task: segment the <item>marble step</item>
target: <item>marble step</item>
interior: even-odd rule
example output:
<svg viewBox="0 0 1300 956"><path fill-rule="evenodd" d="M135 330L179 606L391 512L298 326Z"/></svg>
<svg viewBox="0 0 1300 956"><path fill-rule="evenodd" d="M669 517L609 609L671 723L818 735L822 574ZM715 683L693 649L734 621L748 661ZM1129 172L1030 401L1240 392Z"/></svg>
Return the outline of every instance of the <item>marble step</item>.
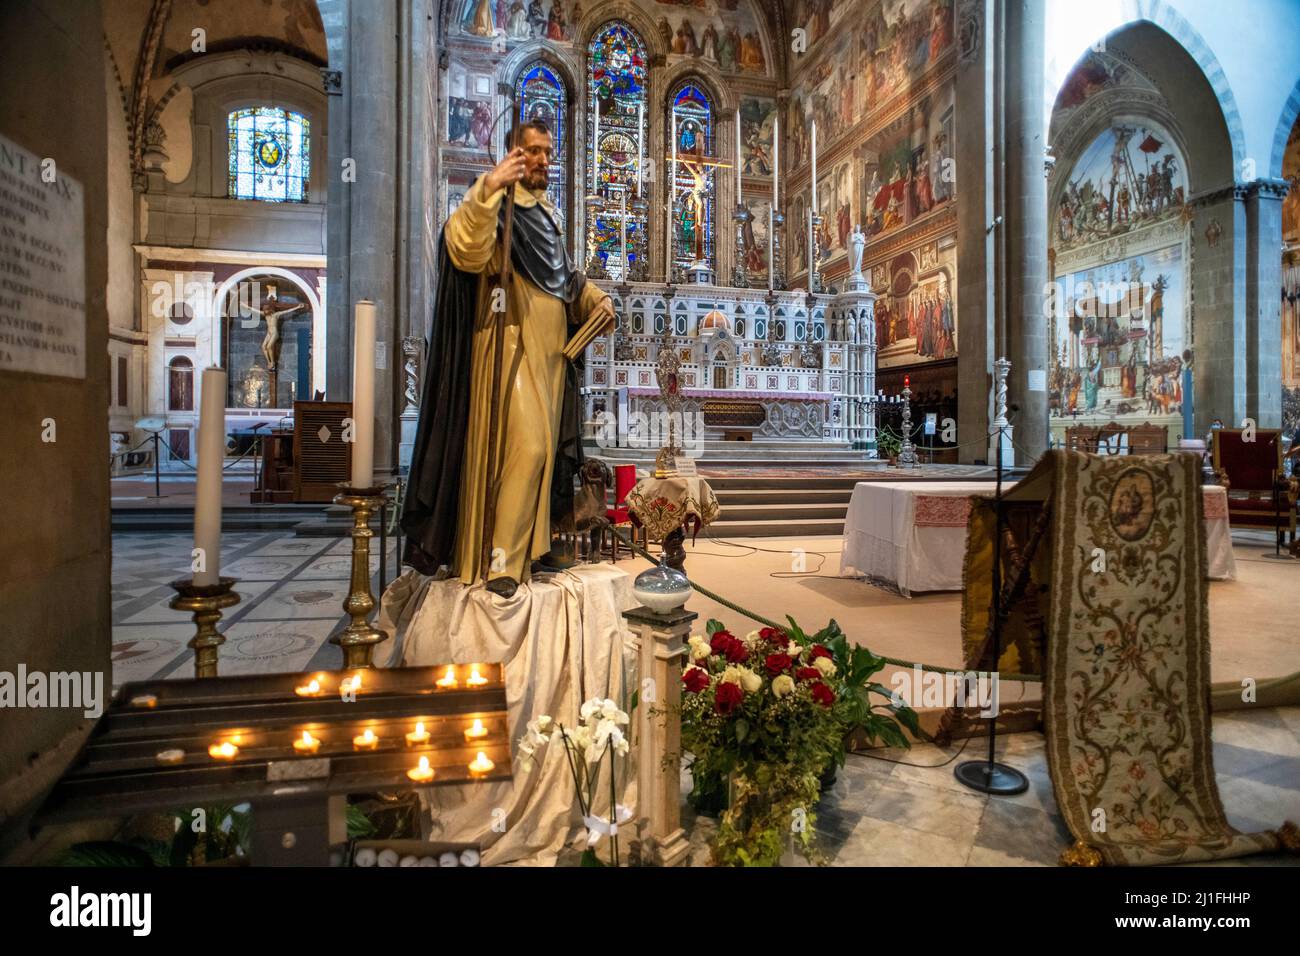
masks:
<svg viewBox="0 0 1300 956"><path fill-rule="evenodd" d="M837 519L843 521L847 513L848 501L824 503L815 503L784 501L755 504L734 504L721 497L719 499L722 509L721 522L741 522L775 520L802 521L809 519Z"/></svg>
<svg viewBox="0 0 1300 956"><path fill-rule="evenodd" d="M723 540L746 537L772 537L843 536L844 518L821 518L795 519L787 518L749 519L730 521L723 518L708 527L707 531L712 537Z"/></svg>

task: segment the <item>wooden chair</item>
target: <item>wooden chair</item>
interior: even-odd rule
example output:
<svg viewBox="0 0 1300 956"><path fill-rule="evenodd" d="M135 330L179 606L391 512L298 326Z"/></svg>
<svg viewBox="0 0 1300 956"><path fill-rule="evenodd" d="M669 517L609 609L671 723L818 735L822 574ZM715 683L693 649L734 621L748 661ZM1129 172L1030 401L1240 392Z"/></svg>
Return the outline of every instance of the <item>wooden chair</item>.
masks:
<svg viewBox="0 0 1300 956"><path fill-rule="evenodd" d="M1164 427L1147 423L1129 428L1128 439L1129 454L1142 455L1165 454L1168 450L1168 433Z"/></svg>
<svg viewBox="0 0 1300 956"><path fill-rule="evenodd" d="M1076 425L1067 427L1065 431L1065 446L1067 450L1093 453L1097 452L1099 428L1093 426Z"/></svg>
<svg viewBox="0 0 1300 956"><path fill-rule="evenodd" d="M1274 529L1280 543L1288 540L1293 551L1295 546L1297 480L1284 478L1282 464L1281 430L1272 429L1255 429L1252 440L1247 442L1245 430L1218 429L1214 432L1212 458L1216 478L1228 491L1229 522L1231 526L1266 528Z"/></svg>
<svg viewBox="0 0 1300 956"><path fill-rule="evenodd" d="M1128 430L1121 424L1114 422L1110 422L1098 428L1096 454L1116 455L1125 453L1128 447L1125 440Z"/></svg>
<svg viewBox="0 0 1300 956"><path fill-rule="evenodd" d="M614 506L606 511L606 516L610 525L614 527L626 527L631 529L631 540L637 541L637 529L632 525L626 501L627 496L637 482L635 465L630 464L614 465ZM616 563L618 558L619 537L610 531L611 563Z"/></svg>

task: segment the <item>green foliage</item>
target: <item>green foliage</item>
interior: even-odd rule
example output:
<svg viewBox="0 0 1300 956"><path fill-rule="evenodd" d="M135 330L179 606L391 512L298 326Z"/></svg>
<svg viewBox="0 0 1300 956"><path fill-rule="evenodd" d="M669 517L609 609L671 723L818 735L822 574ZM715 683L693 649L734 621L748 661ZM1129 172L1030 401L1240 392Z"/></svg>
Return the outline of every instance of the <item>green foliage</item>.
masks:
<svg viewBox="0 0 1300 956"><path fill-rule="evenodd" d="M892 431L888 426L881 425L876 428L877 454L882 458L896 458L901 450L902 444L901 436Z"/></svg>
<svg viewBox="0 0 1300 956"><path fill-rule="evenodd" d="M173 810L173 816L181 822L170 847L170 866L198 865L251 854L251 816L246 804L242 810L229 805L211 805L202 808L204 815L204 829L200 832L195 831L196 808Z"/></svg>
<svg viewBox="0 0 1300 956"><path fill-rule="evenodd" d="M55 862L55 866L68 867L150 867L158 865L152 855L144 849L133 844L113 841L92 841L73 845L62 853Z"/></svg>
<svg viewBox="0 0 1300 956"><path fill-rule="evenodd" d="M754 631L744 638L745 659L728 662L725 649L713 654L706 645L726 627L716 619L707 622L708 639L692 638L692 666L707 673L709 683L696 692L685 689L681 703L683 748L691 754L690 768L694 781L692 800L702 810L730 780L730 804L720 818L713 859L721 865L774 866L790 840L810 859L818 859L815 844L815 808L820 798L821 779L828 769L844 765L847 735L858 728L891 746L909 746L902 728L917 732L916 714L904 705L893 706L890 691L870 679L884 667L883 659L851 643L834 620L811 636L791 617L787 629ZM799 648L791 664L776 675L765 666L769 655L787 654L791 642ZM744 691L729 711L717 693L724 682L739 685ZM809 671L827 651L834 666L818 675Z"/></svg>
<svg viewBox="0 0 1300 956"><path fill-rule="evenodd" d="M347 836L349 840L355 840L366 839L372 836L376 831L375 825L367 815L358 805L349 803L346 808L346 816Z"/></svg>

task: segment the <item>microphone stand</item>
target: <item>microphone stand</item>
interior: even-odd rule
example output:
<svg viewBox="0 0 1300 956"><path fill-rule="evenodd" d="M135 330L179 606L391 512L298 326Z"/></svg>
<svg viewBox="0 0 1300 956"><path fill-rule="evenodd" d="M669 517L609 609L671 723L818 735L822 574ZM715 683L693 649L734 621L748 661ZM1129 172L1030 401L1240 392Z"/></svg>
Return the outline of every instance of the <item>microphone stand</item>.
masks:
<svg viewBox="0 0 1300 956"><path fill-rule="evenodd" d="M990 718L987 760L962 761L954 770L954 775L958 781L977 791L993 795L1015 795L1028 790L1028 778L1019 771L995 760L997 708L994 703ZM992 574L992 661L990 667L990 679L996 683L1000 666L1002 623L1002 538L1004 521L1002 481L1003 477L1003 447L1007 426L1005 412L997 420L995 508L995 532ZM993 702L1000 697L997 684L993 683Z"/></svg>

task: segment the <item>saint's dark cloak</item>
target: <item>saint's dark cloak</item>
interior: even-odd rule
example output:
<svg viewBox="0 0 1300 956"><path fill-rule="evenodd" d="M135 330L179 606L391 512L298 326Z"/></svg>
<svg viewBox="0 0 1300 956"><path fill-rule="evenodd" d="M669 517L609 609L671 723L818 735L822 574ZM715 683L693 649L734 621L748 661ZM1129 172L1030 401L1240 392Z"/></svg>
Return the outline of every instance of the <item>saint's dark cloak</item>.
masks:
<svg viewBox="0 0 1300 956"><path fill-rule="evenodd" d="M433 575L444 564L452 568L458 519L460 482L466 440L472 367L471 352L480 284L492 277L457 270L446 251L445 231L439 242L439 275L431 334L426 352L424 389L401 521L407 539L405 561L422 574ZM529 208L516 205L511 246L512 265L516 273L545 292L565 302L570 336L585 318L575 312L587 279L572 268L559 229L540 203ZM583 359L568 363L551 485L552 525L560 525L572 515L574 482L582 463L580 386Z"/></svg>

